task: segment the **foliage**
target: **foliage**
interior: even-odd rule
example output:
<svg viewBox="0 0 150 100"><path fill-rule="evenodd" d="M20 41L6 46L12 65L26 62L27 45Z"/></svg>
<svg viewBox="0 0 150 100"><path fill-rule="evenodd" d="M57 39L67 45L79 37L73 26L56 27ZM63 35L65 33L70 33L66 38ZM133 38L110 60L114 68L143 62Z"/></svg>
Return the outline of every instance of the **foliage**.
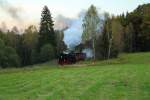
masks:
<svg viewBox="0 0 150 100"><path fill-rule="evenodd" d="M114 58L118 56L119 51L118 47L119 48L118 42L120 43L120 39L119 41L116 40L119 38L116 34L115 36L116 33L120 34L119 32L115 32L113 28L114 28L114 22L113 24L112 19L110 19L109 15L106 15L105 18L106 19L104 25L103 31L101 35L97 38L96 43L96 58L99 59L103 59L101 60L105 59ZM116 26L118 25L116 22Z"/></svg>
<svg viewBox="0 0 150 100"><path fill-rule="evenodd" d="M124 39L124 51L127 52L133 52L133 41L134 43L133 38L134 38L133 35L134 31L132 23L130 23L130 24L126 26L125 30Z"/></svg>
<svg viewBox="0 0 150 100"><path fill-rule="evenodd" d="M150 20L150 12L149 7L150 9L150 4L145 4L140 6L132 12L130 13L126 12L128 13L125 15L123 14L119 16L113 16L108 19L106 17L106 23L107 21L109 22L111 26L108 28L109 25L105 25L104 23L104 30L103 35L105 31L106 32L105 34L109 33L112 37L112 43L114 46L113 50L114 49L117 52L134 52L149 51L150 49L150 43L149 45L150 39ZM109 41L106 45L110 44ZM103 48L104 47L100 48L99 46L99 50ZM110 30L109 32L106 30ZM103 42L100 40L99 40L99 41ZM103 44L102 42L101 45ZM102 39L101 37L100 39Z"/></svg>
<svg viewBox="0 0 150 100"><path fill-rule="evenodd" d="M32 52L35 48L36 49L38 41L38 34L37 30L35 26L32 25L30 26L26 29L25 28L25 32L20 36L19 44L18 49L19 47L18 53L21 59L21 63L23 67L24 66L28 65L33 64L32 60L33 56L32 58Z"/></svg>
<svg viewBox="0 0 150 100"><path fill-rule="evenodd" d="M9 31L5 34L5 38L6 37L4 41L5 41L6 45L16 49L17 51L19 44L20 39L19 41L20 37L20 35L16 33L12 30L13 31ZM16 30L18 29L16 28L15 28Z"/></svg>
<svg viewBox="0 0 150 100"><path fill-rule="evenodd" d="M95 54L97 59L107 59L117 57L120 52L137 52L150 51L150 4L143 4L145 5L141 5L136 9L132 12L124 14L117 16L109 16L109 14L105 12L105 20L102 32L97 31L102 28L101 27L100 22L103 21L99 19L99 16L95 6L91 5L86 14L83 20L83 29L82 42L80 45L76 46L75 51L81 52L84 48L93 48L94 54L94 56ZM61 51L62 53L67 48L63 40L64 36L64 35L63 31L54 31L53 26L54 26L51 14L47 6L44 6L41 16L42 16L40 24L40 30L36 29L36 27L32 25L25 29L22 35L16 26L13 27L12 30L8 30L7 32L0 31L0 66L5 65L6 67L11 66L17 66L21 64L21 66L20 67L43 62L50 60L55 59L57 54L58 55ZM50 46L44 46L48 44Z"/></svg>
<svg viewBox="0 0 150 100"><path fill-rule="evenodd" d="M40 61L43 62L44 62L54 59L55 55L54 51L54 47L50 44L46 44L41 48L40 53Z"/></svg>
<svg viewBox="0 0 150 100"><path fill-rule="evenodd" d="M45 55L43 54L44 50L42 48L44 46L47 44L49 44L51 45L50 50L53 50L49 52L53 52L53 55L56 55L56 47L57 49L57 53L61 47L62 51L65 47L65 45L62 41L63 36L60 39L57 43L61 45L57 45L56 42L56 36L53 27L53 23L51 15L49 10L47 6L44 6L41 16L42 16L40 26L39 32L38 29L37 30L35 26L32 25L30 26L21 33L20 32L16 26L13 27L12 30L8 30L8 32L6 32L0 31L0 39L4 42L2 43L1 41L1 47L3 43L4 45L1 50L1 59L9 58L11 58L12 60L14 62L13 60L15 60L19 58L18 63L22 65L20 67L29 65L38 63L42 63L41 62L40 56L41 57L40 53L42 52L42 55ZM7 66L9 65L11 66L15 66L15 64L11 63L8 61L4 61L0 63L2 63ZM3 49L5 49L10 52L9 55L6 55L4 51L6 51ZM14 56L14 59L13 59L10 57L12 57ZM43 51L40 52L40 50L43 50ZM45 58L48 60L50 59ZM16 57L15 54L17 55ZM48 51L47 52L48 54ZM20 57L17 57L18 56ZM45 62L45 59L44 60Z"/></svg>
<svg viewBox="0 0 150 100"><path fill-rule="evenodd" d="M20 61L18 60L20 60L19 57L16 52L14 48L6 46L5 45L3 41L4 40L0 40L0 67L4 68L9 67L18 67L20 65Z"/></svg>
<svg viewBox="0 0 150 100"><path fill-rule="evenodd" d="M133 47L134 51L149 51L150 49L150 43L149 45L150 39L150 22L149 24L150 18L150 4L143 4L145 5L141 5L131 13L130 12L127 16L127 21L128 19L130 23L132 23L134 31L133 36L134 41L133 43Z"/></svg>
<svg viewBox="0 0 150 100"><path fill-rule="evenodd" d="M116 49L118 49L119 52L123 51L123 44L124 46L123 41L124 36L123 38L124 34L123 26L121 24L118 20L112 19L111 25L112 24L111 28L112 34L112 40L114 44Z"/></svg>
<svg viewBox="0 0 150 100"><path fill-rule="evenodd" d="M51 44L54 48L56 45L56 40L55 33L53 27L54 24L53 23L52 19L51 14L47 6L44 6L41 16L42 16L40 24L39 36L38 49L40 50L41 47L46 44Z"/></svg>
<svg viewBox="0 0 150 100"><path fill-rule="evenodd" d="M57 56L61 53L67 49L67 45L64 43L63 38L64 40L64 35L63 31L59 31L57 30L55 31L56 37L56 46Z"/></svg>
<svg viewBox="0 0 150 100"><path fill-rule="evenodd" d="M110 30L107 30L105 25L108 25L108 23L104 23L106 24L103 26L105 26L103 30L102 35L100 35L96 41L96 58L99 59L107 59L108 57L109 41L108 34L110 33L108 31Z"/></svg>
<svg viewBox="0 0 150 100"><path fill-rule="evenodd" d="M92 40L93 51L94 55L93 53L94 56L94 60L95 58L95 46L96 36L99 26L100 22L100 18L99 18L97 10L95 6L93 5L91 5L87 12L86 13L86 14L83 20L83 29L82 40L84 44L86 41Z"/></svg>

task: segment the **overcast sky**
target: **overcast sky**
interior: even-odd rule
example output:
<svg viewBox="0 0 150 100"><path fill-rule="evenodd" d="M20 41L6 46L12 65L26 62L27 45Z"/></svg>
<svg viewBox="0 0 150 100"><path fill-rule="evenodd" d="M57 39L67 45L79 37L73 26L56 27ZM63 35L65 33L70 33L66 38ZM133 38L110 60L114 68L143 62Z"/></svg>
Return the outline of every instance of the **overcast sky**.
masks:
<svg viewBox="0 0 150 100"><path fill-rule="evenodd" d="M121 14L121 13L129 11L130 12L134 10L138 5L146 3L150 3L150 0L0 0L0 1L4 3L7 3L3 5L4 6L6 6L6 4L10 5L9 6L17 8L17 13L21 16L18 16L22 19L16 21L16 20L13 15L11 16L8 14L7 10L4 10L4 7L0 7L0 23L5 22L8 28L9 27L15 25L19 25L23 27L24 27L29 24L38 24L40 20L40 17L41 11L44 5L47 5L49 8L54 18L58 15L60 14L67 17L72 18L73 18L77 17L78 13L83 10L88 8L91 4L93 4L97 7L99 11L105 11L115 15ZM13 19L12 17L13 16Z"/></svg>

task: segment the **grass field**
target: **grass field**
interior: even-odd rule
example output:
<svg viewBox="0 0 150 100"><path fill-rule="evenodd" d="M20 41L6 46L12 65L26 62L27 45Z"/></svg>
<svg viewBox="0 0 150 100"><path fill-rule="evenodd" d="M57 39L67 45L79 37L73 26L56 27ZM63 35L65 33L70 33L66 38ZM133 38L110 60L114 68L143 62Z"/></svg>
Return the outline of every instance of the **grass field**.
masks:
<svg viewBox="0 0 150 100"><path fill-rule="evenodd" d="M134 54L124 54L119 56L121 57L107 61L98 61L94 64L90 61L80 62L79 64L61 67L57 65L49 63L44 64L40 65L32 66L32 68L14 69L0 69L0 100L150 100L150 53L136 53Z"/></svg>

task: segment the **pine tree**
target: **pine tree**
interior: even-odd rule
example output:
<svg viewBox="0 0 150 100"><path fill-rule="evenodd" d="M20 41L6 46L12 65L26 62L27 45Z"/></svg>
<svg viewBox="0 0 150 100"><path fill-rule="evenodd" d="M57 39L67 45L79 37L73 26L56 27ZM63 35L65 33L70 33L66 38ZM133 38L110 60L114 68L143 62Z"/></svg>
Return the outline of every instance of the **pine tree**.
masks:
<svg viewBox="0 0 150 100"><path fill-rule="evenodd" d="M40 48L46 44L50 44L54 47L56 45L55 40L55 33L53 27L54 26L51 14L47 6L44 6L41 16L42 16L40 24L39 37L38 49L40 50Z"/></svg>

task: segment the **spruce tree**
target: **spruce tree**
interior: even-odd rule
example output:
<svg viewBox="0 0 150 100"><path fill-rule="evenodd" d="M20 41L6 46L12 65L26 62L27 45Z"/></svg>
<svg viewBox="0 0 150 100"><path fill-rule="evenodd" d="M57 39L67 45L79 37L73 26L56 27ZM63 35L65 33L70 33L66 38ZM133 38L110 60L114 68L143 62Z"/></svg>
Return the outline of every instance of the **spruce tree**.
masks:
<svg viewBox="0 0 150 100"><path fill-rule="evenodd" d="M41 20L40 24L39 37L38 49L40 50L40 48L46 44L50 44L54 47L56 45L55 40L55 33L53 27L54 26L52 18L50 11L47 6L44 6L41 16L42 17Z"/></svg>

